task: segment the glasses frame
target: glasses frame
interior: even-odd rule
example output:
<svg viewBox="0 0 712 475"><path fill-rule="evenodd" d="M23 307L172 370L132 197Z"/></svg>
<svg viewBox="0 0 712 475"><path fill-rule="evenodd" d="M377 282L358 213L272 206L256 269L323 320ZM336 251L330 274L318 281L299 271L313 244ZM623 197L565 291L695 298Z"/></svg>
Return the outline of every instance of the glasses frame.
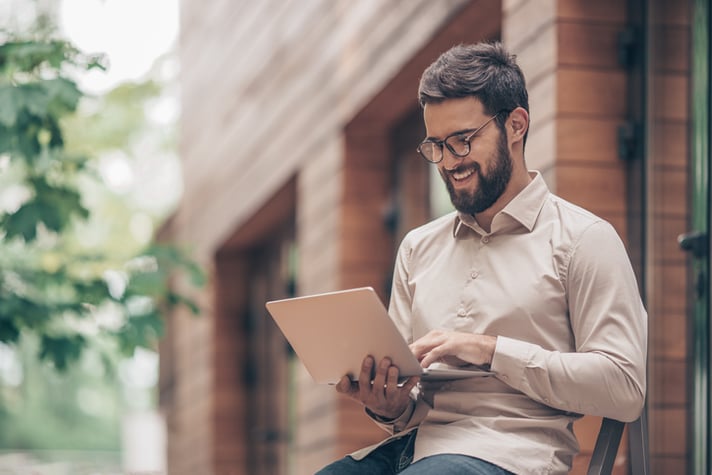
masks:
<svg viewBox="0 0 712 475"><path fill-rule="evenodd" d="M442 140L430 139L425 139L417 146L417 151L427 162L436 164L441 162L444 158L443 145L446 146L450 153L454 156L460 158L466 157L471 151L471 140L492 121L500 115L503 111L500 111L488 119L480 126L470 131L467 130L453 133L449 135ZM466 145L466 152L461 154L457 153L447 141L453 137L465 135L463 141ZM433 144L438 146L440 152L437 160L429 159L424 152L423 154L422 147L426 144Z"/></svg>

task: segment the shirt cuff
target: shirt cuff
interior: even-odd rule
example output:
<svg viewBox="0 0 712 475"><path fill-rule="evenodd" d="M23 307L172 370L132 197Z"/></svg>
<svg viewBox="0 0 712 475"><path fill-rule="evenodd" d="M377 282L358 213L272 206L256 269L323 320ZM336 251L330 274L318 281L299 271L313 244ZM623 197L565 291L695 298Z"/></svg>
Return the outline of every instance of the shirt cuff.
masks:
<svg viewBox="0 0 712 475"><path fill-rule="evenodd" d="M399 432L405 428L414 412L415 402L411 399L407 407L401 415L394 419L385 418L374 413L365 407L365 411L368 416L377 423L385 428L391 429L394 432Z"/></svg>
<svg viewBox="0 0 712 475"><path fill-rule="evenodd" d="M500 380L515 388L519 388L520 383L524 377L525 370L532 357L532 344L523 341L505 337L498 336L491 364L490 369Z"/></svg>

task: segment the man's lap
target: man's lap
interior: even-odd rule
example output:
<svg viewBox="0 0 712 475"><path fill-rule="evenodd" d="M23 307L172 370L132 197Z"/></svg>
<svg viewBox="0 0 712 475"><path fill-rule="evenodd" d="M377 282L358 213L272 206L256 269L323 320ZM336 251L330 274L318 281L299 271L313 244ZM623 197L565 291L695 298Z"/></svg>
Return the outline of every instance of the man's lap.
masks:
<svg viewBox="0 0 712 475"><path fill-rule="evenodd" d="M356 475L365 473L372 474L393 475L401 472L403 468L408 466L412 460L415 431L378 447L361 460L356 460L349 456L347 456L328 465L315 475Z"/></svg>
<svg viewBox="0 0 712 475"><path fill-rule="evenodd" d="M325 467L315 475L357 475L366 473L370 474L391 475L399 474L404 475L428 475L433 473L444 474L503 475L511 473L495 465L480 459L468 456L456 454L442 454L430 456L411 464L415 432L400 439L395 440L376 449L363 459L358 461L348 456Z"/></svg>
<svg viewBox="0 0 712 475"><path fill-rule="evenodd" d="M454 454L441 454L424 458L410 465L399 474L404 475L423 475L436 473L449 474L492 475L506 475L511 473L495 465L480 459L464 455Z"/></svg>

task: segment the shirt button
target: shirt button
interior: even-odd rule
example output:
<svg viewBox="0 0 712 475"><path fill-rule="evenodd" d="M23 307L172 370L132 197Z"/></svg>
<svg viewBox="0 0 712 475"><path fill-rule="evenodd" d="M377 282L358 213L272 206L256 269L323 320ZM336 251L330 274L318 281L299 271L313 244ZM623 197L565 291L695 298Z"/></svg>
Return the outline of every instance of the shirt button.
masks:
<svg viewBox="0 0 712 475"><path fill-rule="evenodd" d="M482 243L487 244L489 241L489 237L487 236L483 236L481 240Z"/></svg>
<svg viewBox="0 0 712 475"><path fill-rule="evenodd" d="M476 279L478 276L480 274L476 271L471 271L470 277L472 278L470 279Z"/></svg>
<svg viewBox="0 0 712 475"><path fill-rule="evenodd" d="M466 316L466 312L464 308L460 308L458 311L458 316L462 317Z"/></svg>

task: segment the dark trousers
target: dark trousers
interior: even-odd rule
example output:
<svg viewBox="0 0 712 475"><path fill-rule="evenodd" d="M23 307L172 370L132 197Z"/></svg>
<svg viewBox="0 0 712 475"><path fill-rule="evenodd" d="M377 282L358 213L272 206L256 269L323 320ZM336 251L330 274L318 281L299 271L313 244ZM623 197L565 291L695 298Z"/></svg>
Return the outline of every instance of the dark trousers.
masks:
<svg viewBox="0 0 712 475"><path fill-rule="evenodd" d="M376 449L363 459L358 461L348 456L338 460L318 471L316 475L358 475L362 474L385 475L429 475L434 474L469 475L506 475L511 473L493 464L477 458L456 454L444 454L427 457L412 463L416 430L408 434L392 441Z"/></svg>

